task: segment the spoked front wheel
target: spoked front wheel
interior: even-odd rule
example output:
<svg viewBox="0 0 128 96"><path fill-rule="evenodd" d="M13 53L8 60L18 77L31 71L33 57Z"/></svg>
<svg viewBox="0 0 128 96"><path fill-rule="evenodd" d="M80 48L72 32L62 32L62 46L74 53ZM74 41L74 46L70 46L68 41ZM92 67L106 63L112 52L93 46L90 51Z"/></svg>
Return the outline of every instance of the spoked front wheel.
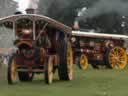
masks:
<svg viewBox="0 0 128 96"><path fill-rule="evenodd" d="M54 70L54 56L50 55L52 56L48 56L45 66L45 81L47 84L51 84L53 80Z"/></svg>
<svg viewBox="0 0 128 96"><path fill-rule="evenodd" d="M7 72L8 70L7 75L8 84L12 84L15 83L16 79L16 62L14 54L12 57L11 55L8 66L8 69Z"/></svg>
<svg viewBox="0 0 128 96"><path fill-rule="evenodd" d="M82 54L79 59L78 62L79 60L78 64L79 68L83 70L87 70L89 64L88 63L88 59L86 55Z"/></svg>

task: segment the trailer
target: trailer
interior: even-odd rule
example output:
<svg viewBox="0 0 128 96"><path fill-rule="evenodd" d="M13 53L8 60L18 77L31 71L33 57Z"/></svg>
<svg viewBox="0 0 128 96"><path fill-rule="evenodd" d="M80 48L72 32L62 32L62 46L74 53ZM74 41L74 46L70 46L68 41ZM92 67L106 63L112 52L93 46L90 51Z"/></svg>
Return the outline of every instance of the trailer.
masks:
<svg viewBox="0 0 128 96"><path fill-rule="evenodd" d="M113 68L124 69L126 66L128 62L127 61L127 55L126 50L127 48L123 46L127 43L126 42L124 42L128 40L128 36L126 35L122 35L116 34L118 35L110 34L98 33L94 33L94 31L90 31L86 32L82 31L72 31L72 39L71 37L73 51L74 53L73 52L74 63L78 64L79 68L86 70L87 69L89 64L91 64L93 68L100 68L100 66L102 67Z"/></svg>

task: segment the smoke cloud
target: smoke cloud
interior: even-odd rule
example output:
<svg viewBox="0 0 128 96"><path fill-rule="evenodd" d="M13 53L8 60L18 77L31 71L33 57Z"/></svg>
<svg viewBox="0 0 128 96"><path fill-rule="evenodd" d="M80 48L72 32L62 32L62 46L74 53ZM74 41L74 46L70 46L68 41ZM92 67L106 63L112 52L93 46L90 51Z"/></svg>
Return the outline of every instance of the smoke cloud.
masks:
<svg viewBox="0 0 128 96"><path fill-rule="evenodd" d="M53 10L52 10L55 14L56 12L56 11L66 8L69 6L71 6L71 2L74 0L40 0L39 5L39 6L38 10L39 14L47 15L47 14L49 10L49 8L53 7ZM54 7L57 7L59 9L54 9Z"/></svg>
<svg viewBox="0 0 128 96"><path fill-rule="evenodd" d="M77 18L79 19L90 18L101 15L102 14L106 13L115 12L119 14L119 15L123 15L128 16L128 2L125 0L99 0L99 1L95 3L90 7L86 9L88 10L83 11L83 9L82 11L83 7L78 13L82 15Z"/></svg>
<svg viewBox="0 0 128 96"><path fill-rule="evenodd" d="M40 0L39 3L38 13L41 14L46 15L48 11L49 6L50 7L54 0Z"/></svg>

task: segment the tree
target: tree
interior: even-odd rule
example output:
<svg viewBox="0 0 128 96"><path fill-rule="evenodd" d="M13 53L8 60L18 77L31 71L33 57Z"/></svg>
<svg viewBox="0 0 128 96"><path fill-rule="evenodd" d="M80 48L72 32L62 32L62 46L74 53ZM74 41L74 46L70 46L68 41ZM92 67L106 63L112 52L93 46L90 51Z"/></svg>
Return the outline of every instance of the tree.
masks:
<svg viewBox="0 0 128 96"><path fill-rule="evenodd" d="M17 3L12 0L0 0L0 17L2 17L10 15L14 13L16 9L17 5Z"/></svg>

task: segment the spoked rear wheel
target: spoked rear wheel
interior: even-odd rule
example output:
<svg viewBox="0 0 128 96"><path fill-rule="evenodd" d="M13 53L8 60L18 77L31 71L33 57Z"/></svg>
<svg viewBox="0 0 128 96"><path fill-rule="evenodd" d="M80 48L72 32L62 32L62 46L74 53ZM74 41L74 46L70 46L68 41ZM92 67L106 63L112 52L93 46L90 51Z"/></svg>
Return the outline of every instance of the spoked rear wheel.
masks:
<svg viewBox="0 0 128 96"><path fill-rule="evenodd" d="M86 55L82 54L79 59L78 65L80 69L85 70L87 70L88 66L88 59Z"/></svg>
<svg viewBox="0 0 128 96"><path fill-rule="evenodd" d="M47 59L47 61L45 65L45 81L47 84L51 84L53 80L54 70L54 57L53 56L49 56Z"/></svg>
<svg viewBox="0 0 128 96"><path fill-rule="evenodd" d="M16 62L14 54L10 59L9 62L8 66L8 70L7 74L8 84L12 84L15 83L16 79Z"/></svg>
<svg viewBox="0 0 128 96"><path fill-rule="evenodd" d="M70 44L68 48L67 51L68 49L67 54L67 65L68 69L67 67L68 71L68 80L72 80L72 73L73 69L72 71L73 63L73 52L71 47Z"/></svg>
<svg viewBox="0 0 128 96"><path fill-rule="evenodd" d="M60 43L59 53L60 59L60 63L58 68L58 72L60 80L72 80L72 79L73 75L72 77L73 69L72 71L73 63L73 53L72 48L69 42L63 41L61 42Z"/></svg>
<svg viewBox="0 0 128 96"><path fill-rule="evenodd" d="M114 47L116 48L113 48L109 51L108 56L108 60L107 58L109 66L112 68L116 68L116 67L120 69L124 69L126 67L127 63L127 56L126 52L123 48L119 47Z"/></svg>

